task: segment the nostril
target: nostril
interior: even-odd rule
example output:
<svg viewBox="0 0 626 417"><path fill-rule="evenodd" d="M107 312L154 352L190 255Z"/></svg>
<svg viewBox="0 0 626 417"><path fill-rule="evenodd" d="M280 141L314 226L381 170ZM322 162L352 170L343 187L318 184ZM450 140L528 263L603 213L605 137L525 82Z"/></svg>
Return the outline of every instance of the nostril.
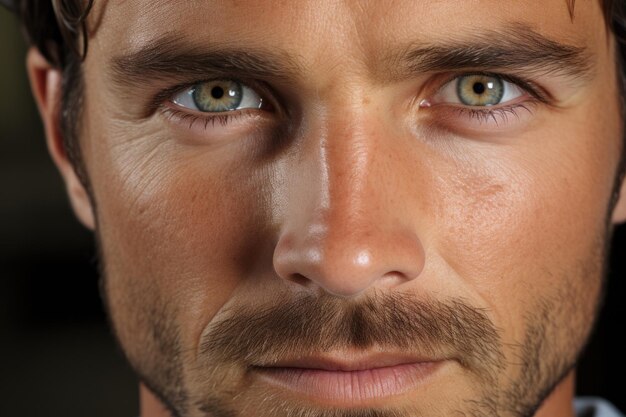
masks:
<svg viewBox="0 0 626 417"><path fill-rule="evenodd" d="M295 273L291 275L291 281L302 286L307 286L310 280L303 275L299 273Z"/></svg>
<svg viewBox="0 0 626 417"><path fill-rule="evenodd" d="M393 287L401 285L406 282L410 282L419 273L413 273L406 271L391 271L386 273L381 277L379 279L381 286L386 287Z"/></svg>
<svg viewBox="0 0 626 417"><path fill-rule="evenodd" d="M320 289L330 294L345 297L352 297L362 293L371 287L382 287L392 289L414 279L420 274L424 264L424 250L417 236L411 230L367 230L356 233L353 228L347 229L337 226L336 231L322 236L306 234L284 233L277 241L273 256L274 270L279 277L303 289L314 290Z"/></svg>

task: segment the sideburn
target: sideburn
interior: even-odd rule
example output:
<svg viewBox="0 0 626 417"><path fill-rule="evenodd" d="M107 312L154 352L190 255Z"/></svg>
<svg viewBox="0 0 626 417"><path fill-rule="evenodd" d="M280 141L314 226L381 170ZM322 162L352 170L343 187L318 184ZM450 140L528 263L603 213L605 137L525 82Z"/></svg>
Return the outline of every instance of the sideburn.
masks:
<svg viewBox="0 0 626 417"><path fill-rule="evenodd" d="M80 142L84 101L84 81L82 61L73 51L66 51L65 64L62 74L62 94L60 106L58 125L60 126L64 149L67 157L71 164L80 182L89 196L90 202L95 212L95 201L85 162L82 154Z"/></svg>

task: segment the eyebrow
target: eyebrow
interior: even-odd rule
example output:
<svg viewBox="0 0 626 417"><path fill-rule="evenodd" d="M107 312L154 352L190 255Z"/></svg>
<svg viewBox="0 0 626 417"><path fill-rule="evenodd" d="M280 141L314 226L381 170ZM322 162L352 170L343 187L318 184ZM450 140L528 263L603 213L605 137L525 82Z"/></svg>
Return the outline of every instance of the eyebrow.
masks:
<svg viewBox="0 0 626 417"><path fill-rule="evenodd" d="M503 30L490 30L464 36L460 35L458 39L450 38L435 44L412 44L399 54L388 56L388 61L395 64L386 68L391 78L404 78L412 74L433 71L472 70L497 70L522 71L539 74L563 76L575 79L588 79L593 73L593 56L585 47L565 44L549 38L533 30L525 24L513 23Z"/></svg>
<svg viewBox="0 0 626 417"><path fill-rule="evenodd" d="M227 43L217 45L208 43L197 45L191 44L182 37L167 35L151 41L138 50L112 58L112 64L113 80L120 85L124 85L145 82L152 79L165 79L175 76L206 78L212 76L236 76L246 78L282 79L293 78L293 74L304 72L294 59L285 53L257 48L242 49L238 47L232 47Z"/></svg>
<svg viewBox="0 0 626 417"><path fill-rule="evenodd" d="M459 71L463 70L484 71L523 71L541 74L564 76L574 79L585 79L591 75L593 68L593 57L586 48L558 42L532 30L526 25L513 23L503 30L488 30L466 35L457 35L431 42L414 42L381 55L375 65L373 77L384 81L407 79L428 72ZM301 58L280 50L251 46L243 48L231 42L192 44L180 36L167 35L149 42L137 50L113 58L111 66L115 83L121 86L132 84L143 85L150 80L189 77L204 79L215 77L230 77L242 79L289 80L305 77L307 72Z"/></svg>

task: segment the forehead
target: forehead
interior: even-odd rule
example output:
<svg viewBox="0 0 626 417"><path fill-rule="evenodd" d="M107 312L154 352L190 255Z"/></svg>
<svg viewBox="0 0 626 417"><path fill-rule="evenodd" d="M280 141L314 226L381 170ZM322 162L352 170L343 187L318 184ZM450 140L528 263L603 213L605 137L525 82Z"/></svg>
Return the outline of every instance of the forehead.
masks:
<svg viewBox="0 0 626 417"><path fill-rule="evenodd" d="M95 27L94 46L107 56L135 50L165 35L187 39L196 43L204 42L277 48L293 55L319 61L371 57L380 56L386 47L396 44L442 40L455 36L470 35L477 30L502 30L515 24L521 24L552 38L564 40L571 44L593 45L604 33L600 0L577 0L572 19L568 0L377 0L363 1L341 0L198 0L179 2L164 0L112 0L97 3L90 19L90 26Z"/></svg>

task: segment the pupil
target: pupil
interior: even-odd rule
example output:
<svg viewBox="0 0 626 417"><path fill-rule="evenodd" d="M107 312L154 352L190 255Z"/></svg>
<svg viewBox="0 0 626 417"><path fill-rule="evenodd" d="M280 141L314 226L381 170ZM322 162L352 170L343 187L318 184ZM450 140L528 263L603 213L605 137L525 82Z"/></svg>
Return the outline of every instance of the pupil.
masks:
<svg viewBox="0 0 626 417"><path fill-rule="evenodd" d="M211 89L211 96L216 99L219 99L223 97L224 95L224 89L220 87L216 86Z"/></svg>
<svg viewBox="0 0 626 417"><path fill-rule="evenodd" d="M485 85L482 83L475 83L473 86L473 92L479 95L483 94L485 91Z"/></svg>

